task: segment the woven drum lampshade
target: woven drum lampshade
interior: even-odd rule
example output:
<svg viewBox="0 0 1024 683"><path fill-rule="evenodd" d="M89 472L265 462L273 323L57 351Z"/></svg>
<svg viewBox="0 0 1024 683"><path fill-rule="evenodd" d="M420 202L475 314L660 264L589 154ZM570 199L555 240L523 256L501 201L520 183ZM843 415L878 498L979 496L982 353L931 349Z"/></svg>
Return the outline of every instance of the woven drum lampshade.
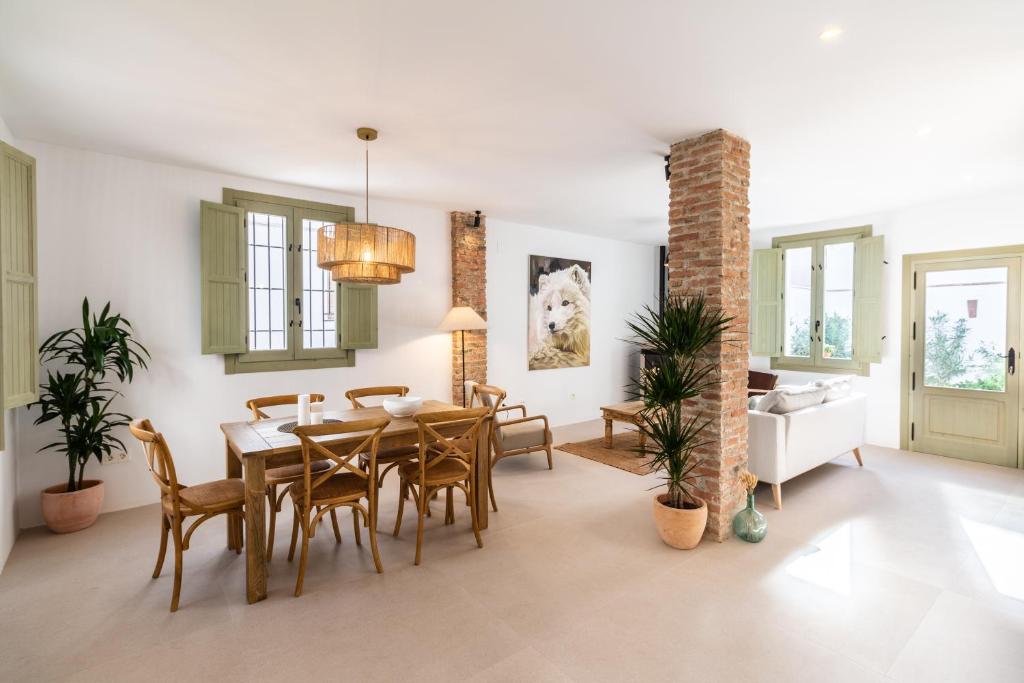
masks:
<svg viewBox="0 0 1024 683"><path fill-rule="evenodd" d="M375 284L395 284L401 281L401 275L415 270L415 235L403 229L363 223L326 225L318 230L318 245L317 260L319 268L331 270L332 280Z"/></svg>
<svg viewBox="0 0 1024 683"><path fill-rule="evenodd" d="M317 230L317 264L321 269L329 270L333 281L372 284L398 284L402 275L415 271L415 235L403 229L378 225L370 222L360 223L355 222L323 226ZM357 137L366 143L366 182L365 191L366 211L365 220L369 215L369 142L377 139L379 133L375 129L363 127L357 130Z"/></svg>

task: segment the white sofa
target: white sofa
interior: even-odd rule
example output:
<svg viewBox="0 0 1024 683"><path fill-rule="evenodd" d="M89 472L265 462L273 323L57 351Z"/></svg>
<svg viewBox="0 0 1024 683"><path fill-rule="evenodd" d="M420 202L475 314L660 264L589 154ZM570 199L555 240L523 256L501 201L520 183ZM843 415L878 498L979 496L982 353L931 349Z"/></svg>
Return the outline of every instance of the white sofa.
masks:
<svg viewBox="0 0 1024 683"><path fill-rule="evenodd" d="M781 484L845 453L852 451L859 465L863 465L859 449L864 443L866 412L866 398L864 394L854 393L846 397L783 414L778 414L749 410L748 469L762 481L771 484L776 507L781 509Z"/></svg>

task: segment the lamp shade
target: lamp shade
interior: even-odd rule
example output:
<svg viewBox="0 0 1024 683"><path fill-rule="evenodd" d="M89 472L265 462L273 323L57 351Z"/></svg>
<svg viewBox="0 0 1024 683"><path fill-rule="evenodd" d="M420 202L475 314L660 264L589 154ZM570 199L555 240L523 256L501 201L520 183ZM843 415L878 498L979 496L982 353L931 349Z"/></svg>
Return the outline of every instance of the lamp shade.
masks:
<svg viewBox="0 0 1024 683"><path fill-rule="evenodd" d="M415 235L402 229L371 224L351 223L324 226L318 229L317 263L321 269L331 270L333 280L381 284L393 284L400 281L401 275L415 270Z"/></svg>
<svg viewBox="0 0 1024 683"><path fill-rule="evenodd" d="M471 308L467 306L456 306L450 310L441 323L440 328L443 331L479 330L487 328L487 322Z"/></svg>

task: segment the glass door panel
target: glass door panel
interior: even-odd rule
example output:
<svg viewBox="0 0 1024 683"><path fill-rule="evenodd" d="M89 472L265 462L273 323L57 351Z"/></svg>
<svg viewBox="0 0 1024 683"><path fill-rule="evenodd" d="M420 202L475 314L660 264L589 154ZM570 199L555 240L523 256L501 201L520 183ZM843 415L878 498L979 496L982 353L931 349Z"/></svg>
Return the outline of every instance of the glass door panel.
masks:
<svg viewBox="0 0 1024 683"><path fill-rule="evenodd" d="M925 310L923 323L925 333L924 380L925 386L1002 392L1006 390L1007 314L1008 268L1000 267L925 272Z"/></svg>

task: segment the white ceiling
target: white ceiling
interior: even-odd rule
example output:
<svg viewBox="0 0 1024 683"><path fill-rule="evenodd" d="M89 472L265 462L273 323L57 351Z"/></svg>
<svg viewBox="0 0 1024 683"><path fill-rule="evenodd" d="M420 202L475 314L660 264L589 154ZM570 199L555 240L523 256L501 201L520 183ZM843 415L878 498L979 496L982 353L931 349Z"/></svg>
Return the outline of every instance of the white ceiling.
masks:
<svg viewBox="0 0 1024 683"><path fill-rule="evenodd" d="M362 150L353 130L367 124L382 131L371 151L371 194L429 202L449 209L482 209L492 217L655 243L664 241L667 207L662 158L672 141L725 126L752 142L751 218L753 227L812 222L1024 183L1024 3L1019 0L697 1L541 0L265 1L0 0L0 112L15 136L306 185L351 191L362 189ZM817 37L830 24L845 29L839 39L826 44Z"/></svg>

